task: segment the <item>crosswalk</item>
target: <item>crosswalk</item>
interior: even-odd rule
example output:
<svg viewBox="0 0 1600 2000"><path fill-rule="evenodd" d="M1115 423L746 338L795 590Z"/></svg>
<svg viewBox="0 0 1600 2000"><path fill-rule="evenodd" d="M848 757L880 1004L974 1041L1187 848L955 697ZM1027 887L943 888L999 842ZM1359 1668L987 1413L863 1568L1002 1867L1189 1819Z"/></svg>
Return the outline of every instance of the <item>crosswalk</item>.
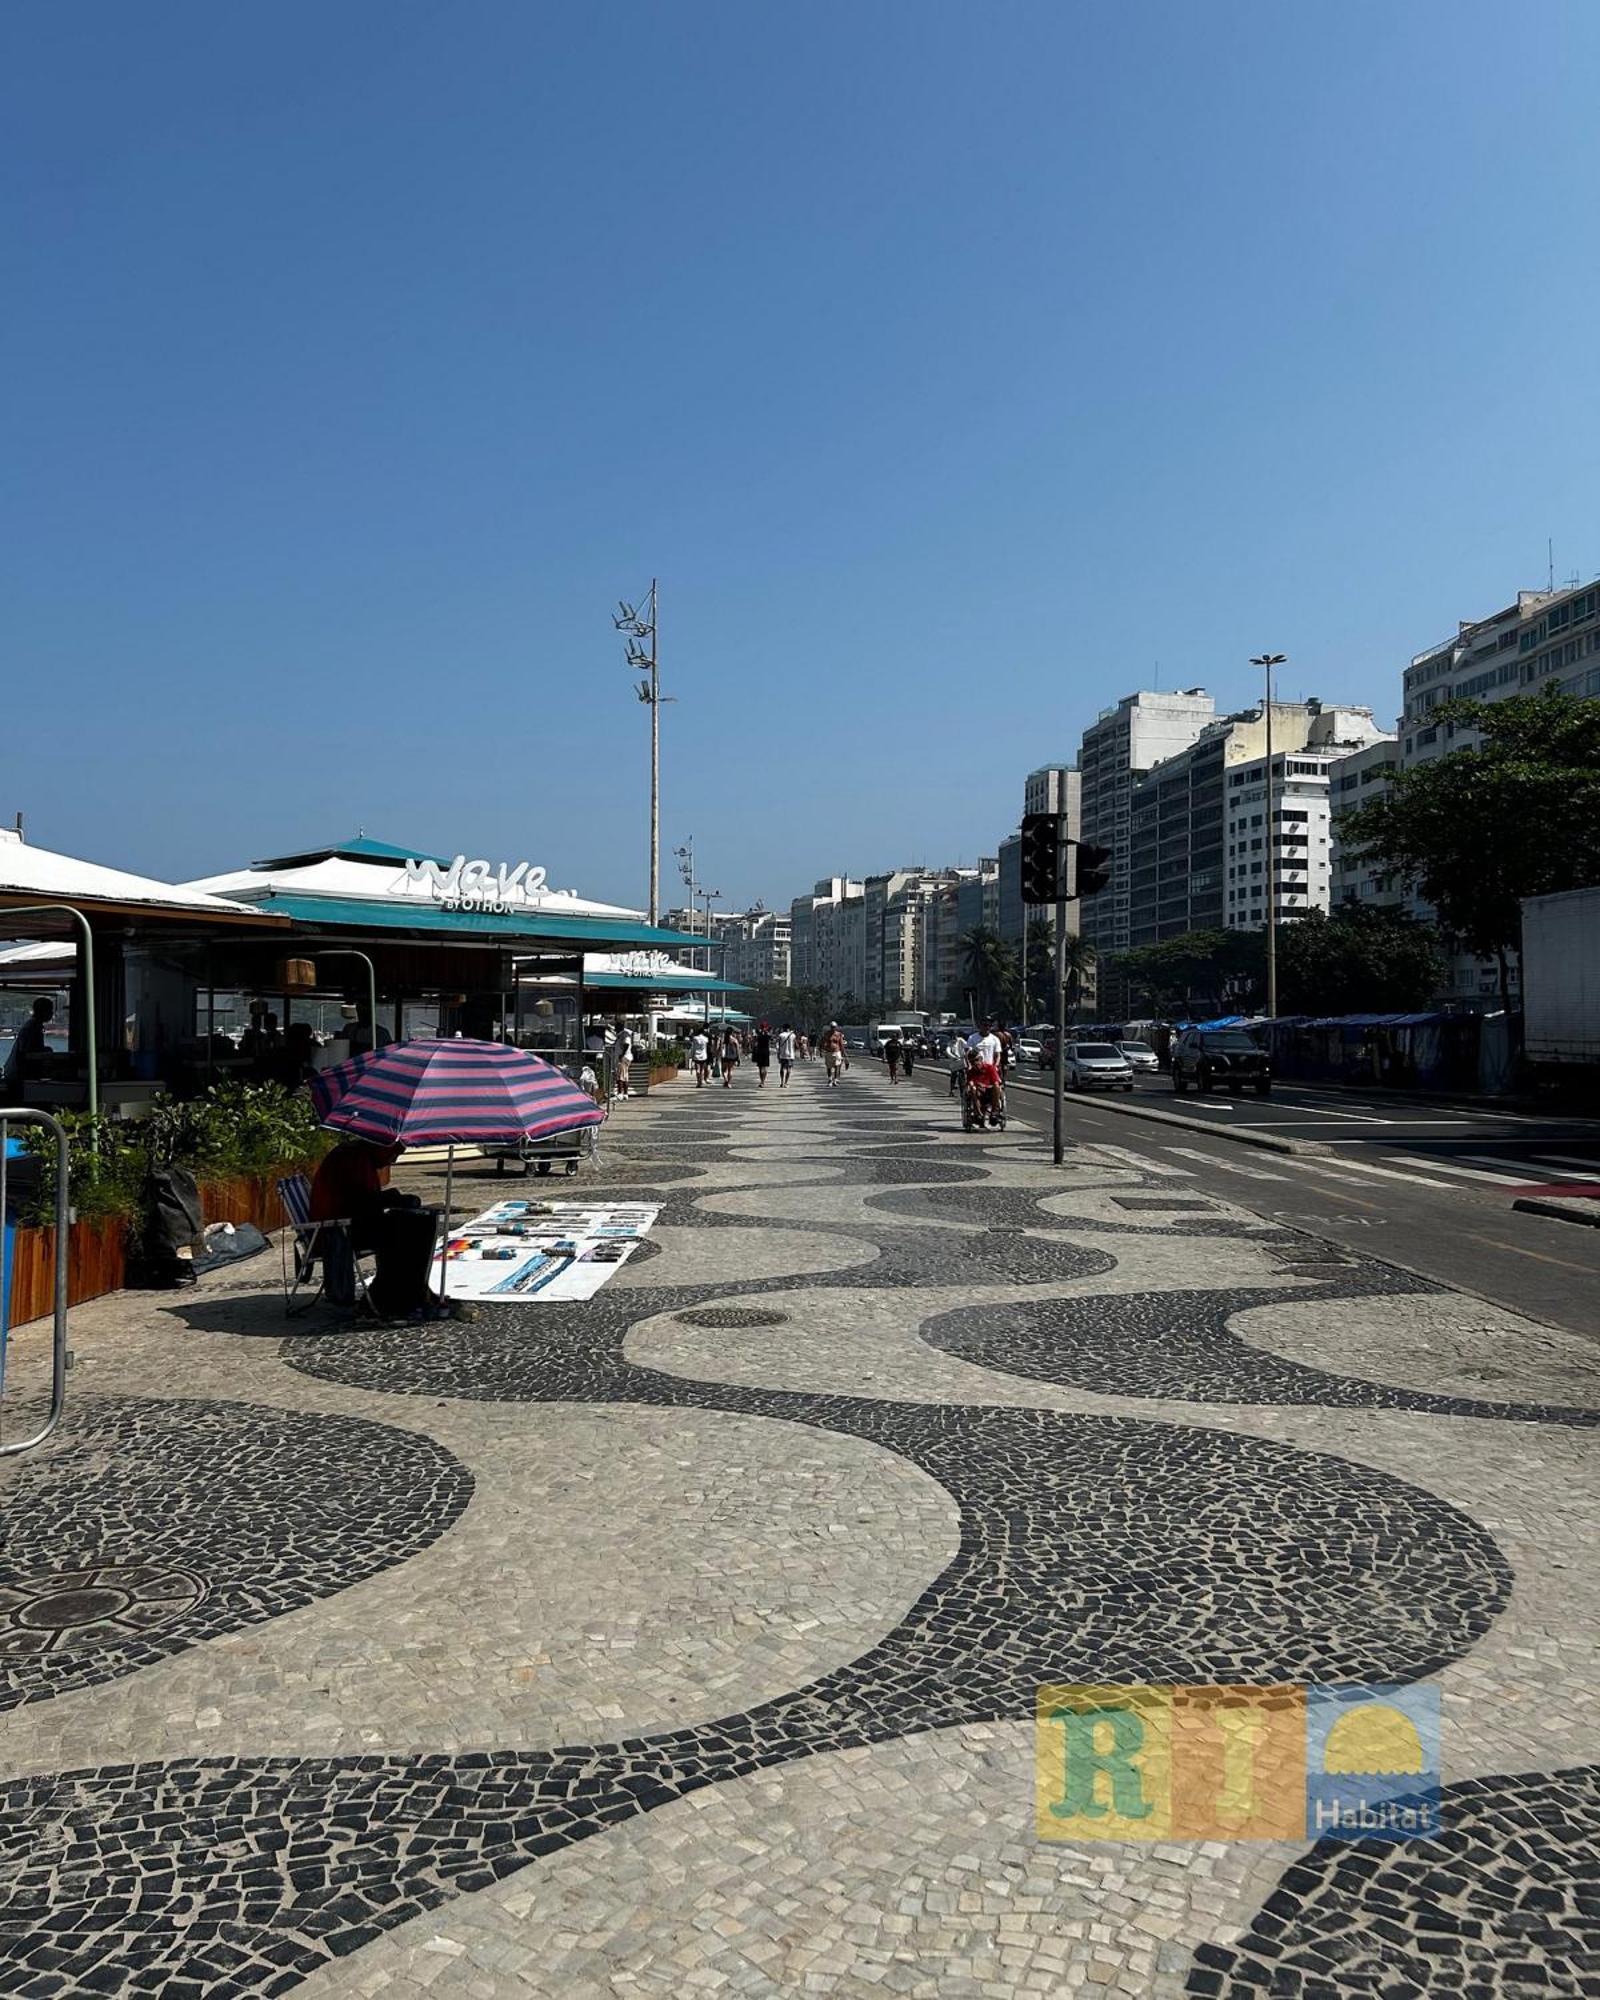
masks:
<svg viewBox="0 0 1600 2000"><path fill-rule="evenodd" d="M1490 1155L1457 1155L1449 1159L1401 1153L1384 1154L1385 1166L1355 1158L1326 1159L1295 1155L1272 1156L1270 1166L1258 1157L1250 1161L1181 1145L1161 1144L1146 1151L1101 1144L1094 1150L1116 1162L1164 1178L1196 1179L1200 1167L1242 1179L1287 1184L1302 1179L1357 1188L1383 1181L1460 1194L1473 1184L1485 1191L1512 1192L1556 1186L1583 1187L1600 1185L1600 1163L1572 1155L1531 1153L1511 1159Z"/></svg>

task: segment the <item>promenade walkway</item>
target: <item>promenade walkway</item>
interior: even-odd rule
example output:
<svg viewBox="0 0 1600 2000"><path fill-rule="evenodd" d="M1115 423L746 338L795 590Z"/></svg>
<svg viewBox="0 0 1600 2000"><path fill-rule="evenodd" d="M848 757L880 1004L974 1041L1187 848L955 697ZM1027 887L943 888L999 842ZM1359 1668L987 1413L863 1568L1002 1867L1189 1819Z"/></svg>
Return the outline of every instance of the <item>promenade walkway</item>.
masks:
<svg viewBox="0 0 1600 2000"><path fill-rule="evenodd" d="M859 1065L833 1093L805 1066L789 1090L675 1088L617 1112L589 1186L660 1194L653 1242L589 1305L487 1308L476 1323L360 1332L282 1319L274 1257L184 1296L123 1295L75 1311L71 1417L57 1445L0 1474L0 1993L441 1996L930 1995L1516 1996L1600 1991L1600 1737L1593 1346L1285 1230L1092 1147L1053 1171L1037 1130L964 1136L941 1095ZM1397 1843L1308 1838L1273 1821L1285 1798L1218 1792L1209 1828L1168 1817L1155 1773L1150 1838L1092 1838L1107 1792L1067 1815L1066 1723L1035 1729L1040 1687L1421 1683L1441 1700L1444 1833Z"/></svg>

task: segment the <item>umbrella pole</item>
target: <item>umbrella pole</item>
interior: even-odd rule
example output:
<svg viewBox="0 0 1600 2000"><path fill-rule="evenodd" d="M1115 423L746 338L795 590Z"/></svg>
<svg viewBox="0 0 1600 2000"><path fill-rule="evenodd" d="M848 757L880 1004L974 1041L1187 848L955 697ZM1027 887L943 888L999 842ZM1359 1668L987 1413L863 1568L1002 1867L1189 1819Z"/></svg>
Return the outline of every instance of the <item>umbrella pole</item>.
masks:
<svg viewBox="0 0 1600 2000"><path fill-rule="evenodd" d="M451 1229L453 1206L453 1171L454 1143L452 1140L447 1147L447 1172L445 1198L446 1205L445 1234L448 1239Z"/></svg>

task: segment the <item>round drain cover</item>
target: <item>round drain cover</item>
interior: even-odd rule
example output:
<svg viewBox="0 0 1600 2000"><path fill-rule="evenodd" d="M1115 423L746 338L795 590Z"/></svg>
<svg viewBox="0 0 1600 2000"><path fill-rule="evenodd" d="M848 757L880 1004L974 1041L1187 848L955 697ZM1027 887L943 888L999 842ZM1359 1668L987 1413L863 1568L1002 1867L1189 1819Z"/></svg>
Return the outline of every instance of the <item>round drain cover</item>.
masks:
<svg viewBox="0 0 1600 2000"><path fill-rule="evenodd" d="M199 1603L206 1595L205 1581L190 1572L165 1566L129 1564L101 1564L0 1584L0 1657L33 1656L141 1634L173 1621Z"/></svg>

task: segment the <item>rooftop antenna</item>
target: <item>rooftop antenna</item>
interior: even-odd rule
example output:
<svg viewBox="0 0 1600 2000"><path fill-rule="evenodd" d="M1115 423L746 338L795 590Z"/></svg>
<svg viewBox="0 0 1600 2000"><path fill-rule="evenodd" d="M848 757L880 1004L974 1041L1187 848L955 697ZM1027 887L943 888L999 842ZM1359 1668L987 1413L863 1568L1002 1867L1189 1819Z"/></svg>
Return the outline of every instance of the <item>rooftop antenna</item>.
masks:
<svg viewBox="0 0 1600 2000"><path fill-rule="evenodd" d="M1548 577L1547 588L1553 593L1554 585L1553 537L1547 539Z"/></svg>

